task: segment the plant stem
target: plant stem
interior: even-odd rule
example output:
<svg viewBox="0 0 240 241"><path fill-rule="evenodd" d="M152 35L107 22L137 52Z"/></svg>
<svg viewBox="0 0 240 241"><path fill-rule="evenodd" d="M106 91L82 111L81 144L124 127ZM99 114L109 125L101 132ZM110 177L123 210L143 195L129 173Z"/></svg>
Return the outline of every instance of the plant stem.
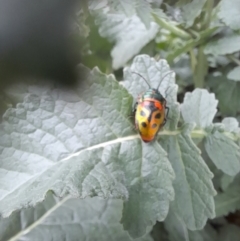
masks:
<svg viewBox="0 0 240 241"><path fill-rule="evenodd" d="M227 58L235 63L239 66L240 66L240 60L235 57L234 55L226 55Z"/></svg>
<svg viewBox="0 0 240 241"><path fill-rule="evenodd" d="M194 73L196 68L197 62L196 56L195 55L193 49L190 49L189 53L190 55L190 60L192 61L190 61L192 72L193 73Z"/></svg>
<svg viewBox="0 0 240 241"><path fill-rule="evenodd" d="M207 73L207 67L208 69L207 61L206 57L204 53L204 47L202 44L198 49L197 63L193 79L194 79L195 87L196 88L202 88L204 87L204 83L205 77Z"/></svg>
<svg viewBox="0 0 240 241"><path fill-rule="evenodd" d="M205 17L203 22L202 29L207 29L209 26L211 22L213 8L214 6L214 0L207 0L206 5L206 10Z"/></svg>
<svg viewBox="0 0 240 241"><path fill-rule="evenodd" d="M163 19L158 17L157 15L153 13L154 14L152 14L155 20L155 22L159 24L159 26L168 30L172 33L179 37L187 40L191 39L191 35L186 32L183 30L174 25L167 21Z"/></svg>
<svg viewBox="0 0 240 241"><path fill-rule="evenodd" d="M215 28L208 29L204 31L203 31L199 34L199 38L197 39L192 39L186 42L185 45L169 54L166 58L168 62L169 63L171 64L175 58L179 56L184 53L188 52L192 49L203 43L207 40L207 38L211 36L212 32L213 34L217 28L218 27L213 27Z"/></svg>

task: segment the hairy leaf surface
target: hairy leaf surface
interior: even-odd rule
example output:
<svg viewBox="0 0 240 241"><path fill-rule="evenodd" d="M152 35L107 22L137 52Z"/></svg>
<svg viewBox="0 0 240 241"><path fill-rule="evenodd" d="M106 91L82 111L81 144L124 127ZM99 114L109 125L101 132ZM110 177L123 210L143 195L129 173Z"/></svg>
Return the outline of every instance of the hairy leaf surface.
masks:
<svg viewBox="0 0 240 241"><path fill-rule="evenodd" d="M233 35L231 36L226 36L221 38L217 40L211 41L208 42L204 50L205 54L220 55L230 54L236 52L240 50L240 35Z"/></svg>
<svg viewBox="0 0 240 241"><path fill-rule="evenodd" d="M39 241L61 241L84 240L92 240L107 241L105 240L129 241L133 240L126 231L124 231L122 226L119 222L123 205L121 200L103 200L99 198L88 198L84 200L67 198L58 203L51 209L26 232L19 233L17 239L17 240L32 241L32 240ZM149 234L143 237L135 240L138 241L153 241Z"/></svg>
<svg viewBox="0 0 240 241"><path fill-rule="evenodd" d="M0 220L0 240L8 240L12 237L22 232L28 228L36 222L50 209L54 207L57 203L57 201L55 197L50 193L46 196L46 197L44 201L38 204L34 207L32 207L27 209L23 209L17 212L14 212L10 217L3 219Z"/></svg>
<svg viewBox="0 0 240 241"><path fill-rule="evenodd" d="M236 67L230 71L227 75L227 78L235 81L240 81L240 66Z"/></svg>
<svg viewBox="0 0 240 241"><path fill-rule="evenodd" d="M219 102L219 108L222 113L226 115L228 115L235 116L236 114L240 109L240 104L239 106L240 100L240 94L239 96L240 90L240 82L232 81L234 80L228 80L226 76L222 75L223 76L210 77L210 83L209 83Z"/></svg>
<svg viewBox="0 0 240 241"><path fill-rule="evenodd" d="M209 94L207 90L197 88L191 93L186 93L183 104L181 104L181 113L185 122L190 123L196 123L197 127L198 128L203 127L201 128L205 128L211 125L214 117L217 111L216 107L217 107L218 102L215 98L214 94Z"/></svg>
<svg viewBox="0 0 240 241"><path fill-rule="evenodd" d="M227 25L231 28L235 30L239 30L240 28L240 7L239 0L222 0L220 3L220 10L218 14L218 17Z"/></svg>
<svg viewBox="0 0 240 241"><path fill-rule="evenodd" d="M202 10L203 7L206 1L207 0L194 0L189 3L183 6L182 16L185 23L187 29L193 25L195 19L201 14Z"/></svg>
<svg viewBox="0 0 240 241"><path fill-rule="evenodd" d="M0 127L2 137L0 145L1 150L0 167L0 211L2 216L7 216L14 210L34 205L43 200L45 195L49 190L53 190L56 195L63 197L69 194L83 198L90 196L99 196L107 198L119 198L124 200L124 206L122 220L125 229L129 231L132 236L137 237L142 236L146 231L147 226L152 225L158 220L163 221L167 214L170 200L174 198L172 183L174 172L167 158L167 154L157 142L150 145L143 143L133 129L133 124L130 118L133 97L111 76L107 76L96 70L81 69L85 76L79 88L74 91L63 91L59 89L47 89L36 94L30 94L26 96L23 103L17 105L17 109L9 109L4 116L4 120ZM169 68L164 61L165 67Z"/></svg>
<svg viewBox="0 0 240 241"><path fill-rule="evenodd" d="M234 212L235 210L240 209L240 185L239 187L240 182L240 178L239 174L238 174L233 181L223 192L218 194L215 198L216 212L216 216L218 217L229 214L230 212Z"/></svg>
<svg viewBox="0 0 240 241"><path fill-rule="evenodd" d="M207 219L215 217L213 197L216 193L213 187L212 181L213 175L208 168L201 156L199 150L191 139L189 135L190 130L186 127L180 133L174 136L167 137L165 136L160 139L160 143L168 153L170 161L176 174L176 177L173 183L175 194L175 198L173 202L174 210L179 217L183 220L188 229L194 230L198 229L202 229L205 224Z"/></svg>
<svg viewBox="0 0 240 241"><path fill-rule="evenodd" d="M206 150L209 156L216 166L220 169L225 173L231 176L235 176L240 170L240 148L234 141L229 138L223 133L218 131L214 131L213 133L207 136L204 143L205 145Z"/></svg>
<svg viewBox="0 0 240 241"><path fill-rule="evenodd" d="M118 11L109 11L100 9L94 12L96 24L99 26L99 32L101 36L107 38L111 42L115 43L115 45L111 52L111 55L113 60L112 65L114 69L118 69L121 67L135 55L148 43L155 37L158 31L158 25L154 22L150 22L148 30L137 14L128 17L124 14ZM138 12L142 17L142 8L143 7L139 6ZM147 22L148 20L144 18L144 22ZM138 2L137 6L140 4Z"/></svg>

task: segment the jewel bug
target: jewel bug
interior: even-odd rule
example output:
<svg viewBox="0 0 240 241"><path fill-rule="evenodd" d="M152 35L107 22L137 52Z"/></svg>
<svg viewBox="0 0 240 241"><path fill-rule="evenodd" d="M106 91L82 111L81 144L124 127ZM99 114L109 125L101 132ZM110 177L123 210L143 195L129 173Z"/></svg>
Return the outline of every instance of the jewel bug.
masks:
<svg viewBox="0 0 240 241"><path fill-rule="evenodd" d="M158 89L165 77L174 71L170 71L165 75L164 75L162 79L158 85L156 89L151 87L150 83L146 80L143 76L136 72L131 72L138 75L143 78L147 85L148 85L149 89L139 95L136 102L134 106L133 112L135 121L135 127L138 131L141 137L144 142L150 142L154 140L156 136L159 131L165 124L167 120L169 109L167 106L167 101L163 96Z"/></svg>

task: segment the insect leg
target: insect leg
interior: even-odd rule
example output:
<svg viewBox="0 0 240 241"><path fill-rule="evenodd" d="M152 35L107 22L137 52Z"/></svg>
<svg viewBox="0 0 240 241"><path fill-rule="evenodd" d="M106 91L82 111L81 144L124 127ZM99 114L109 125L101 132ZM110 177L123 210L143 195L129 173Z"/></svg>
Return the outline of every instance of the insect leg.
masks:
<svg viewBox="0 0 240 241"><path fill-rule="evenodd" d="M166 113L163 124L161 125L164 126L165 125L168 118L169 111L169 107L166 106L165 109L166 109Z"/></svg>
<svg viewBox="0 0 240 241"><path fill-rule="evenodd" d="M169 118L168 117L169 111L169 107L166 106L165 108L166 110L166 115L165 119Z"/></svg>

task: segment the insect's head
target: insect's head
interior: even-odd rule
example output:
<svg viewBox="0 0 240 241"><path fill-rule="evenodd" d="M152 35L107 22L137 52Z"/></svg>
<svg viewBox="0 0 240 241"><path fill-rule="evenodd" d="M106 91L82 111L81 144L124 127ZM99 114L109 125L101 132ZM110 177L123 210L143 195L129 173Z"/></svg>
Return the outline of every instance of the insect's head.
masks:
<svg viewBox="0 0 240 241"><path fill-rule="evenodd" d="M161 84L166 77L170 74L174 72L175 71L170 71L165 74L161 79L157 87L158 88L152 88L148 80L145 78L140 74L136 72L132 71L133 74L136 74L142 78L146 83L151 90L151 88L158 91Z"/></svg>

